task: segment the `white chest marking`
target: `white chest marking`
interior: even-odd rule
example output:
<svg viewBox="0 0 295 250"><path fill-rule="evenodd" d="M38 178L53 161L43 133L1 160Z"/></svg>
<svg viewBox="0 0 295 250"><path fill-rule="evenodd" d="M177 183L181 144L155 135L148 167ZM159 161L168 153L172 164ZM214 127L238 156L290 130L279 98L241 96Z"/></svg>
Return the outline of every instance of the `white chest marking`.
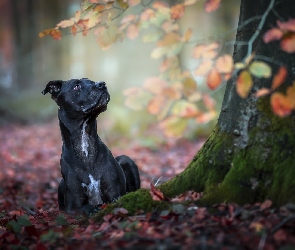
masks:
<svg viewBox="0 0 295 250"><path fill-rule="evenodd" d="M89 200L89 204L94 205L104 204L101 198L100 184L100 180L95 180L91 174L89 174L90 183L87 185L84 183L82 183L82 187L85 187L86 189L86 195L87 195Z"/></svg>
<svg viewBox="0 0 295 250"><path fill-rule="evenodd" d="M87 123L88 120L87 120L83 123L82 130L81 145L82 151L86 154L84 155L88 156L88 146L89 148L88 137L86 131L85 132Z"/></svg>

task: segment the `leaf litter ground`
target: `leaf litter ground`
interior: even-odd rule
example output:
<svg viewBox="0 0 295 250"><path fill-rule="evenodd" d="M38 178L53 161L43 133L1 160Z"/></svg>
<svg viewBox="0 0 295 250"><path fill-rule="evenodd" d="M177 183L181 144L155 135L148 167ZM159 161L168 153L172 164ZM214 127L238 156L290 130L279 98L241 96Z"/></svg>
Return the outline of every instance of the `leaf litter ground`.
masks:
<svg viewBox="0 0 295 250"><path fill-rule="evenodd" d="M104 216L102 221L97 222L90 218L83 216L71 216L58 212L57 197L57 188L61 177L59 163L61 148L61 140L58 126L56 122L42 125L17 126L17 125L1 126L0 132L0 249L95 249L137 249L141 248L150 249L277 249L295 249L295 204L290 204L277 208L272 208L272 202L268 200L262 203L240 206L233 204L219 204L209 207L197 207L194 201L198 200L202 194L190 191L172 199L171 210L142 212L131 216L125 208L117 208L110 214ZM111 148L114 155L127 154L137 162L140 170L142 188L151 188L150 192L154 200L166 199L154 185L171 178L182 171L202 145L204 140L194 141L182 140L175 143L169 143L159 146L157 150L127 143L128 148L117 147Z"/></svg>

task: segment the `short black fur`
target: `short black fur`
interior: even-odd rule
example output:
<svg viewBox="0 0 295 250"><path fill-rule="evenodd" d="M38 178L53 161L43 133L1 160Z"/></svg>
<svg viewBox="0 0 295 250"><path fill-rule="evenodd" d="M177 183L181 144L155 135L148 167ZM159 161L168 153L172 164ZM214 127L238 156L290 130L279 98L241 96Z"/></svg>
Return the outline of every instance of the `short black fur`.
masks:
<svg viewBox="0 0 295 250"><path fill-rule="evenodd" d="M58 197L59 209L71 213L93 213L100 204L113 202L128 192L134 191L140 188L140 179L137 164L127 156L123 155L114 158L111 152L106 145L102 142L97 134L97 124L96 119L99 114L106 111L110 96L104 82L94 82L86 78L64 81L58 80L54 81L50 81L42 92L42 94L50 93L52 98L56 102L59 107L58 114L63 144L62 149L62 153L60 162L61 168L62 179L58 189Z"/></svg>

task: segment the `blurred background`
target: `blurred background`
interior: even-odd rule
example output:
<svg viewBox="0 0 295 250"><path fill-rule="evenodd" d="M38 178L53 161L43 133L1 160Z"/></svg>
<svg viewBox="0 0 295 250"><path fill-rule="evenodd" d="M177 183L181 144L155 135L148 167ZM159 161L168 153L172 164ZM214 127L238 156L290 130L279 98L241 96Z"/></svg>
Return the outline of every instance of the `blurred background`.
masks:
<svg viewBox="0 0 295 250"><path fill-rule="evenodd" d="M86 77L95 81L104 80L107 84L112 99L108 107L108 111L99 116L98 123L103 125L98 125L101 134L113 139L124 136L128 137L147 138L146 130L151 130L157 119L145 111L135 111L125 108L123 90L129 87L140 86L147 77L160 75L158 69L161 61L150 58L150 53L156 44L150 43L143 43L141 39L131 40L126 39L122 42L114 44L110 50L102 51L98 45L95 36L90 32L87 36L66 34L59 41L55 41L51 37L39 38L38 33L46 29L55 27L61 20L70 19L80 7L81 1L77 0L53 0L49 1L43 0L0 0L0 125L15 123L27 124L48 122L57 119L57 105L50 99L50 95L43 96L41 92L50 80L65 80ZM210 14L206 13L203 9L204 1L200 1L192 7L186 8L185 14L180 23L184 31L189 27L193 29L192 41L207 42L210 37L223 34L237 26L240 0L224 0L218 10ZM190 44L182 52L182 63L184 68L193 69L195 64L191 58ZM191 138L200 133L211 132L212 123L200 126L194 125L186 135ZM224 91L224 86L215 91L208 91L218 102L220 107ZM234 41L235 32L231 32L229 36L226 36L227 41ZM232 45L226 47L227 52L231 52L233 43L228 43ZM158 134L150 137L154 140L159 140ZM125 15L129 15L127 10Z"/></svg>

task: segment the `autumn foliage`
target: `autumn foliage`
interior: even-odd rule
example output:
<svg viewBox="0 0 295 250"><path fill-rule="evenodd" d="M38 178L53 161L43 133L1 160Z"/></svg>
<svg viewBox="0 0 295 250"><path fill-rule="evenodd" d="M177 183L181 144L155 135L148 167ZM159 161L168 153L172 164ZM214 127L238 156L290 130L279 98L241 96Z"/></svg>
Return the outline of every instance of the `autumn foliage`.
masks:
<svg viewBox="0 0 295 250"><path fill-rule="evenodd" d="M81 4L81 8L71 19L62 21L54 28L45 30L39 34L40 38L49 35L58 41L62 36L61 28L69 28L74 37L79 31L84 35L88 34L90 30L94 30L98 45L104 50L109 49L113 44L126 38L132 40L138 38L143 31L142 39L144 43L154 42L156 47L151 51L151 58L161 60L158 76L147 78L141 87L133 87L125 91L127 106L135 110L146 110L151 114L157 116L159 121L159 127L163 129L165 136L180 137L186 129L190 120L194 120L197 123L206 123L215 118L217 113L214 100L208 95L203 93L199 87L204 82L210 90L215 90L224 82L230 79L235 80L237 94L244 99L252 95L257 98L264 96L270 96L270 104L275 114L282 117L290 114L295 108L294 100L295 98L294 87L289 88L286 93L281 93L276 90L285 82L288 72L282 61L278 72L272 72L272 68L268 62L256 59L254 51L240 62L234 62L231 55L222 53L222 45L218 42L196 43L190 54L197 64L197 68L188 71L183 69L180 62L180 56L185 45L189 43L195 43L191 39L193 30L189 27L186 31L181 30L178 22L185 14L186 9L195 4L199 0L186 0L170 7L165 1L153 1L147 2L136 0L86 0ZM270 28L263 36L264 43L269 43L276 40L280 41L281 49L288 53L295 53L295 18L285 22L277 21L277 27ZM220 5L221 0L206 0L204 4L204 10L209 13L214 12ZM271 88L264 88L254 91L254 83L256 78L261 79L267 79L272 83ZM197 82L195 78L204 79ZM126 15L125 13L127 9L131 10Z"/></svg>

